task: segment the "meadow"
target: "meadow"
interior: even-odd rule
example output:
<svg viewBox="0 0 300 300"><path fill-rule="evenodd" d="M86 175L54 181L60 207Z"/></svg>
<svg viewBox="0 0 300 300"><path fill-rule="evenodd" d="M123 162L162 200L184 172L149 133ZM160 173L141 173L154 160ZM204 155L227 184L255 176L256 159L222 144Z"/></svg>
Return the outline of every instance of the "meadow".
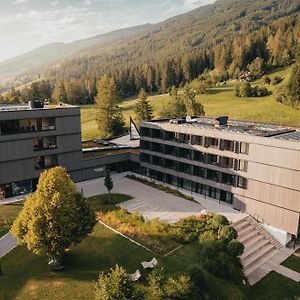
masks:
<svg viewBox="0 0 300 300"><path fill-rule="evenodd" d="M300 111L287 106L280 103L276 102L273 95L259 98L239 98L234 95L234 88L237 83L229 81L226 85L209 89L209 94L197 95L196 99L204 105L205 112L207 117L217 117L221 115L228 115L230 119L272 123L280 125L295 126L300 126ZM96 114L94 105L88 106L81 106L82 140L98 139L98 131L97 124L95 120ZM168 93L161 95L157 95L149 96L149 101L154 110L154 117L158 118L163 106L171 99ZM134 107L138 99L134 98L124 100L120 103L127 127L129 126L130 116L134 118ZM291 67L286 67L278 70L268 75L271 79L277 76L284 78L283 84L287 82L291 71ZM260 86L264 85L261 79L250 84ZM266 87L273 92L275 88L272 84Z"/></svg>

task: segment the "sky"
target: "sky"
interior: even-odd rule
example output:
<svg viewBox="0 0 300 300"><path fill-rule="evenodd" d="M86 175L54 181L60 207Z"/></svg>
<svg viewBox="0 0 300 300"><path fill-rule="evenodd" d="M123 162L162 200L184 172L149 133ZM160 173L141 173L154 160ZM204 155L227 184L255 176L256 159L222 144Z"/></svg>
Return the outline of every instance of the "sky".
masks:
<svg viewBox="0 0 300 300"><path fill-rule="evenodd" d="M48 0L0 0L0 62L26 52L43 45L54 42L68 42L93 36L122 28L148 23L155 23L185 12L206 4L214 2L216 0Z"/></svg>

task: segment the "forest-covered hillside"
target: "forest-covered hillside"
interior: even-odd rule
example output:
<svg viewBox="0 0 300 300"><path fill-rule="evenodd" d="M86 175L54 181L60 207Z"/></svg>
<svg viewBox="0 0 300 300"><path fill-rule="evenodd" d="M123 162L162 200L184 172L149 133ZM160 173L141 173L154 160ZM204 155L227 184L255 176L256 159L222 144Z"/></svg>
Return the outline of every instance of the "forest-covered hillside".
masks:
<svg viewBox="0 0 300 300"><path fill-rule="evenodd" d="M158 24L153 25L128 39L112 43L106 47L100 49L94 46L56 65L52 66L43 75L54 80L62 80L68 84L74 80L82 81L88 92L92 95L95 88L95 79L105 73L113 77L122 96L129 96L135 94L142 88L149 92L164 92L173 85L178 86L197 77L206 69L215 70L216 76L227 77L238 77L240 71L248 69L252 65L252 69L289 65L294 61L300 41L300 0L220 0L214 4L204 6L185 14L170 19Z"/></svg>

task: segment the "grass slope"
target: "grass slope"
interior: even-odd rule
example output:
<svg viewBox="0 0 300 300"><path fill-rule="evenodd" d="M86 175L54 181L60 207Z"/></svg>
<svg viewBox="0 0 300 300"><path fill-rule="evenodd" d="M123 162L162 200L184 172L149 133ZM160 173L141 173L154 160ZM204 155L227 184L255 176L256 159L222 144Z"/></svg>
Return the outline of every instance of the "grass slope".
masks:
<svg viewBox="0 0 300 300"><path fill-rule="evenodd" d="M273 95L261 98L239 98L234 95L234 89L235 83L229 83L225 86L212 88L209 94L202 95L198 95L197 98L204 106L207 117L216 117L222 115L228 115L231 119L273 123L281 125L300 126L300 111L279 103L275 101ZM82 135L83 140L94 139L98 137L98 131L95 119L95 111L94 106L82 106L81 113ZM163 105L167 103L170 99L169 94L150 96L149 100L154 109L154 116L158 117ZM120 105L124 115L127 128L129 125L129 116L134 117L134 109L137 99L124 100ZM268 76L272 79L276 76L284 77L283 83L287 82L291 71L291 67L288 67L277 70ZM263 86L262 79L251 84ZM273 92L275 87L271 85L266 87Z"/></svg>

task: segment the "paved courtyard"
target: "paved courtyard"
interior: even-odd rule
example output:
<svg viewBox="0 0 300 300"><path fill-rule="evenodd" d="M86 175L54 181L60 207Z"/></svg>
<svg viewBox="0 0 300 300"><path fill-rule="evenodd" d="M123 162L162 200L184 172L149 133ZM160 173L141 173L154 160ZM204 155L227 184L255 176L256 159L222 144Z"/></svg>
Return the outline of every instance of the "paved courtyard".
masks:
<svg viewBox="0 0 300 300"><path fill-rule="evenodd" d="M117 193L126 194L132 196L134 199L124 202L121 206L125 208L129 211L138 211L147 219L153 219L158 218L169 223L173 223L183 218L190 216L199 214L205 207L195 202L171 195L159 190L127 178L119 174L112 175L114 184L113 193ZM88 197L100 194L107 193L107 191L105 187L103 178L96 179L76 184L79 189L83 189L84 196Z"/></svg>
<svg viewBox="0 0 300 300"><path fill-rule="evenodd" d="M173 223L183 218L201 213L204 210L211 212L219 213L225 215L230 221L234 222L246 216L246 215L235 210L231 207L218 202L217 200L205 198L201 195L195 194L192 195L198 203L178 197L172 195L125 177L124 174L112 174L114 184L113 193L127 194L135 198L123 203L122 207L126 208L129 212L138 211L147 219L153 219L158 218L169 223ZM83 182L77 184L78 189L83 191L85 197L89 197L100 194L107 193L103 178L99 178ZM180 191L190 196L191 196L190 192L184 190Z"/></svg>

